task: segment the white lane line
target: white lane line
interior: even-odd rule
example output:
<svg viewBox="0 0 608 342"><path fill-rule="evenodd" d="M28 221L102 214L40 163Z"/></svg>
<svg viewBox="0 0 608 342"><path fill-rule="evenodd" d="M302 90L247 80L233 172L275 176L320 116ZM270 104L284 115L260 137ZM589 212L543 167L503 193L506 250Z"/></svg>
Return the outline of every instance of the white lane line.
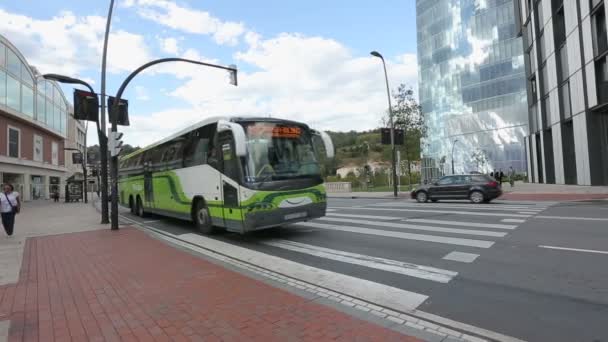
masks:
<svg viewBox="0 0 608 342"><path fill-rule="evenodd" d="M400 310L415 309L429 297L421 294L338 273L306 265L282 258L248 249L205 237L194 233L180 235L181 239L214 251L221 251L221 253L271 271L334 291L365 300L383 306Z"/></svg>
<svg viewBox="0 0 608 342"><path fill-rule="evenodd" d="M424 210L420 209L390 208L371 208L367 207L365 208L343 207L332 207L332 209L351 210L377 211L383 211L412 212L442 213L462 215L483 216L488 216L497 217L495 216L511 217L526 218L531 216L529 215L518 214L504 213L487 213L479 212L448 210Z"/></svg>
<svg viewBox="0 0 608 342"><path fill-rule="evenodd" d="M334 212L338 210L335 209L326 209L326 212Z"/></svg>
<svg viewBox="0 0 608 342"><path fill-rule="evenodd" d="M510 223L522 223L526 221L523 219L502 219L501 222Z"/></svg>
<svg viewBox="0 0 608 342"><path fill-rule="evenodd" d="M535 216L532 218L539 219L549 219L570 220L577 220L596 221L608 221L608 218L599 218L583 217L569 216L571 217L557 216L545 216L541 215L539 216Z"/></svg>
<svg viewBox="0 0 608 342"><path fill-rule="evenodd" d="M494 243L493 241L480 240L459 238L420 234L406 233L402 232L373 229L351 226L327 224L310 222L304 223L296 223L295 226L311 227L337 231L357 233L369 235L397 238L411 240L431 242L447 244L483 248L490 248Z"/></svg>
<svg viewBox="0 0 608 342"><path fill-rule="evenodd" d="M340 217L344 217L363 218L379 220L398 220L403 219L403 217L385 216L364 215L350 214L344 214L330 213L332 214L328 214L325 216Z"/></svg>
<svg viewBox="0 0 608 342"><path fill-rule="evenodd" d="M151 223L159 222L162 220L151 220L149 221L143 221L142 223L146 224Z"/></svg>
<svg viewBox="0 0 608 342"><path fill-rule="evenodd" d="M570 248L564 247L550 246L542 245L537 246L541 248L560 250L572 251L581 252L591 253L602 254L608 254L608 251L593 250L585 249Z"/></svg>
<svg viewBox="0 0 608 342"><path fill-rule="evenodd" d="M425 208L452 209L461 209L484 210L511 211L541 211L547 209L543 207L527 207L521 206L521 207L497 205L491 204L477 205L473 204L453 205L436 204L428 203L421 204L411 203L379 203L368 205L374 207L398 207Z"/></svg>
<svg viewBox="0 0 608 342"><path fill-rule="evenodd" d="M225 260L227 254L231 258L264 268L276 273L344 294L372 303L399 311L407 312L415 309L429 297L421 294L362 279L310 266L275 256L270 255L192 233L177 235L149 226L144 226L136 221L127 218L128 221L132 221L136 226L153 231L161 239L175 243L189 249L216 259ZM185 243L179 240L188 241Z"/></svg>
<svg viewBox="0 0 608 342"><path fill-rule="evenodd" d="M520 211L517 213L523 214L527 214L534 215L538 213L539 212L524 211Z"/></svg>
<svg viewBox="0 0 608 342"><path fill-rule="evenodd" d="M442 259L460 262L469 263L473 262L478 256L479 258L479 254L468 253L453 251L455 252L451 252L442 258Z"/></svg>
<svg viewBox="0 0 608 342"><path fill-rule="evenodd" d="M443 283L448 283L453 277L457 276L457 272L426 266L394 260L341 251L292 241L275 239L277 240L260 241L261 243L267 245L328 259L367 267L395 273Z"/></svg>
<svg viewBox="0 0 608 342"><path fill-rule="evenodd" d="M381 222L365 220L358 220L342 218L323 217L315 220L316 221L325 221L347 223L385 227L404 229L409 229L427 231L439 232L456 234L475 235L481 236L504 237L507 233L493 231L471 230L466 229L446 228L430 226L415 225L389 222Z"/></svg>
<svg viewBox="0 0 608 342"><path fill-rule="evenodd" d="M480 223L476 222L452 221L439 220L425 219L407 219L403 221L409 222L437 224L448 225L460 226L471 227L489 228L504 229L516 229L517 225L493 224Z"/></svg>

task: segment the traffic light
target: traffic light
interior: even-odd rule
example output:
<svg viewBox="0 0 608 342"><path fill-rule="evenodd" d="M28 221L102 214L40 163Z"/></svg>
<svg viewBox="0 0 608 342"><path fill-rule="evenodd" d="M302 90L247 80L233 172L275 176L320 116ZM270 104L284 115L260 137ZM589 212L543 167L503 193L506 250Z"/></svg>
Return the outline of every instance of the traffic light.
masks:
<svg viewBox="0 0 608 342"><path fill-rule="evenodd" d="M122 99L121 97L118 107L118 113L115 113L114 105L115 97L109 96L107 102L107 106L108 106L110 122L115 122L112 120L116 120L117 125L124 126L130 126L129 120L128 113L128 100Z"/></svg>
<svg viewBox="0 0 608 342"><path fill-rule="evenodd" d="M236 65L232 64L228 66L233 69L235 70L229 70L230 78L230 84L234 86L238 86L237 72L237 68Z"/></svg>
<svg viewBox="0 0 608 342"><path fill-rule="evenodd" d="M78 120L91 121L97 122L98 118L99 106L99 102L97 94L86 91L75 89L74 92L74 118Z"/></svg>
<svg viewBox="0 0 608 342"><path fill-rule="evenodd" d="M110 131L108 135L108 149L110 152L111 157L115 157L119 155L122 149L123 141L121 140L123 135L123 133Z"/></svg>
<svg viewBox="0 0 608 342"><path fill-rule="evenodd" d="M394 141L395 145L404 145L405 138L404 135L404 130L402 129L395 129L394 132ZM390 128L381 128L381 143L384 145L390 145L391 143L390 132Z"/></svg>

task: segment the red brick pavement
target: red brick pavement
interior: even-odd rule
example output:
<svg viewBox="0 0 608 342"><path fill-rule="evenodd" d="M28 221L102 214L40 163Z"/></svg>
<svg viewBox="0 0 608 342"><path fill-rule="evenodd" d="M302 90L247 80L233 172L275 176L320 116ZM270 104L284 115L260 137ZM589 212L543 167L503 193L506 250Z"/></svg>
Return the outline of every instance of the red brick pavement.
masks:
<svg viewBox="0 0 608 342"><path fill-rule="evenodd" d="M10 319L9 341L219 341L323 341L327 340L416 341L418 340L353 317L232 271L169 246L133 228L129 228L114 232L107 230L31 238L26 241L20 278L17 284L0 287L0 320Z"/></svg>

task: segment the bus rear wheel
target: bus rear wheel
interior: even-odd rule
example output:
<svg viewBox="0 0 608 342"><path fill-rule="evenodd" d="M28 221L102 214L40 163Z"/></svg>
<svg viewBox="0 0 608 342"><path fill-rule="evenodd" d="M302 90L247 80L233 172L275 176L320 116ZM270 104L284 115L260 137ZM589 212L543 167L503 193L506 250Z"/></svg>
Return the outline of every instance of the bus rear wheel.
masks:
<svg viewBox="0 0 608 342"><path fill-rule="evenodd" d="M137 216L142 217L142 218L145 217L145 213L144 209L143 204L140 197L137 197L135 211Z"/></svg>
<svg viewBox="0 0 608 342"><path fill-rule="evenodd" d="M204 234L209 234L213 233L214 229L212 223L210 213L203 200L197 200L194 205L192 215L194 224L198 231Z"/></svg>

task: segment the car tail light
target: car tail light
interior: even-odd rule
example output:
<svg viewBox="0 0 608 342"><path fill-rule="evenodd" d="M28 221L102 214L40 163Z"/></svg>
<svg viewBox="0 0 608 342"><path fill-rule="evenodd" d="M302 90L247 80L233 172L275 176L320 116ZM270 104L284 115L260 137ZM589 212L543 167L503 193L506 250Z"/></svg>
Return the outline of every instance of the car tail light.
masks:
<svg viewBox="0 0 608 342"><path fill-rule="evenodd" d="M491 182L487 183L487 186L494 188L498 186L498 182L494 181L489 181Z"/></svg>

